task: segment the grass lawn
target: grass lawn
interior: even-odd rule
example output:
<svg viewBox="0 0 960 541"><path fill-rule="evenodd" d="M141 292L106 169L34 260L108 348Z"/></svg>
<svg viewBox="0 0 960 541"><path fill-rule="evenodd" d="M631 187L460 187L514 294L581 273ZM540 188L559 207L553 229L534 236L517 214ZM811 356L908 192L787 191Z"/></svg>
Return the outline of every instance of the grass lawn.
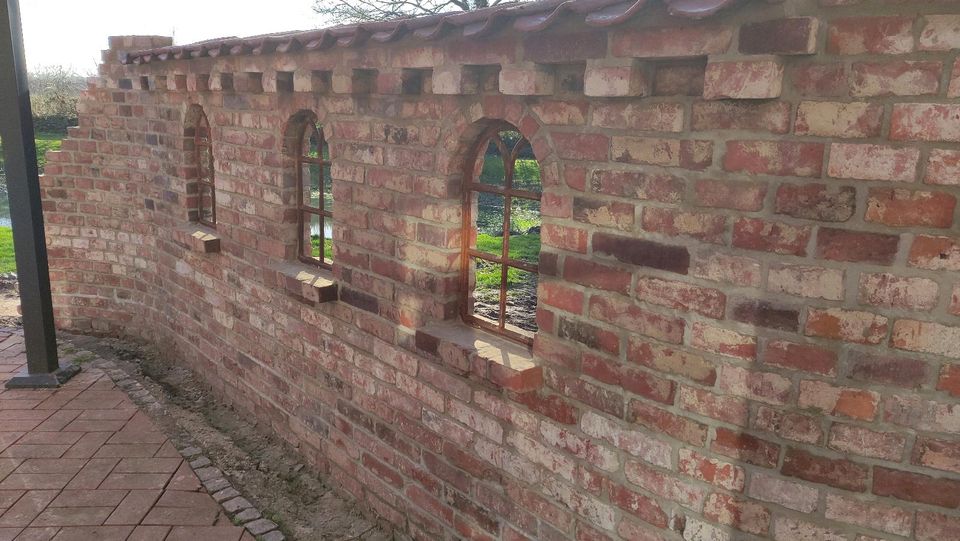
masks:
<svg viewBox="0 0 960 541"><path fill-rule="evenodd" d="M532 263L538 263L541 243L540 234L511 234L509 249L510 257ZM476 273L476 280L478 288L495 288L499 289L501 276L498 266L494 265L478 266ZM479 251L498 254L502 253L502 238L484 233L478 233L476 244ZM524 272L514 268L509 268L507 278L508 288L518 284L524 280Z"/></svg>
<svg viewBox="0 0 960 541"><path fill-rule="evenodd" d="M0 227L0 273L8 273L16 271L12 231L11 227Z"/></svg>
<svg viewBox="0 0 960 541"><path fill-rule="evenodd" d="M54 133L37 133L35 136L35 143L37 151L37 160L39 168L42 171L46 163L45 153L50 150L60 150L62 142L66 134ZM3 169L4 161L2 154L0 154L0 169Z"/></svg>

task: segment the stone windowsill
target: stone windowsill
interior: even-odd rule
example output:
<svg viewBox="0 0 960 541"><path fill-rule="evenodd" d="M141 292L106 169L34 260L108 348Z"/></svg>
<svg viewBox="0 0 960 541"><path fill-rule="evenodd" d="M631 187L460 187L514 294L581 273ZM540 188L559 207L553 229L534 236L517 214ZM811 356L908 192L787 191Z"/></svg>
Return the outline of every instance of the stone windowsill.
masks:
<svg viewBox="0 0 960 541"><path fill-rule="evenodd" d="M304 300L315 303L332 302L338 300L338 286L332 274L329 270L297 262L285 261L271 265L270 270L274 271L277 285L290 294Z"/></svg>
<svg viewBox="0 0 960 541"><path fill-rule="evenodd" d="M530 392L543 387L543 370L535 361L530 350L526 347L494 334L468 326L460 321L455 322L435 322L417 330L415 339L418 349L440 358L443 363L457 370L506 389L517 392Z"/></svg>
<svg viewBox="0 0 960 541"><path fill-rule="evenodd" d="M215 230L203 225L196 223L190 223L174 229L174 237L175 241L182 245L187 246L191 250L198 253L219 253L221 249L221 239Z"/></svg>

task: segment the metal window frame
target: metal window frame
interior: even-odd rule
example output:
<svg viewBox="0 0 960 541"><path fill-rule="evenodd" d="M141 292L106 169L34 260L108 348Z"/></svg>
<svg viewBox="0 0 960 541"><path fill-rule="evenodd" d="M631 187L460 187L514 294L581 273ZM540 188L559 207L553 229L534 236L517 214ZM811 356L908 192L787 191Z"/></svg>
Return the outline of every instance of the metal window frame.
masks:
<svg viewBox="0 0 960 541"><path fill-rule="evenodd" d="M533 344L533 333L511 329L506 322L507 278L510 268L515 268L539 275L539 265L509 257L511 205L514 198L542 201L542 194L513 188L514 167L520 152L532 144L523 135L512 150L508 151L497 135L502 131L512 131L520 133L517 128L506 122L499 122L485 129L479 137L472 151L473 160L467 160L463 169L464 186L461 241L460 310L461 319L467 324L502 336L528 346ZM493 193L504 197L503 241L501 254L497 256L471 248L476 226L473 214L473 195L479 193ZM470 271L471 257L502 265L499 298L499 316L496 325L486 318L478 317L470 312L469 302L473 289L470 284ZM477 161L483 159L487 145L495 138L504 163L504 184L502 188L481 183L475 177Z"/></svg>
<svg viewBox="0 0 960 541"><path fill-rule="evenodd" d="M323 256L323 248L321 244L321 254L320 258L305 255L305 230L308 225L310 216L318 216L320 220L320 229L321 239L328 219L333 224L333 212L325 208L325 194L323 184L326 168L331 167L332 161L323 159L325 148L329 154L329 148L322 127L313 119L309 119L305 124L299 135L296 150L296 175L298 232L297 251L299 261L327 269L332 269L332 263L327 263ZM320 190L319 207L314 207L304 203L303 197L304 191L303 169L305 164L315 164L320 166ZM318 137L318 158L304 156L303 147L305 139L315 131ZM332 185L330 195L332 196Z"/></svg>

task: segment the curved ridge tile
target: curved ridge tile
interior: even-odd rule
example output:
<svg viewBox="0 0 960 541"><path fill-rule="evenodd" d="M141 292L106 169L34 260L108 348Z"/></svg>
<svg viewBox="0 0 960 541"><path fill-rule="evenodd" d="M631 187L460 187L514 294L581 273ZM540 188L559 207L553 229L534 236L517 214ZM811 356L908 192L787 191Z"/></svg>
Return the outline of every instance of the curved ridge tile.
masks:
<svg viewBox="0 0 960 541"><path fill-rule="evenodd" d="M704 18L711 16L722 9L736 2L738 0L666 0L668 11L671 15L697 19Z"/></svg>
<svg viewBox="0 0 960 541"><path fill-rule="evenodd" d="M638 12L646 5L647 0L634 0L636 1L612 5L588 15L585 20L587 25L601 27L615 25L623 22L634 16Z"/></svg>

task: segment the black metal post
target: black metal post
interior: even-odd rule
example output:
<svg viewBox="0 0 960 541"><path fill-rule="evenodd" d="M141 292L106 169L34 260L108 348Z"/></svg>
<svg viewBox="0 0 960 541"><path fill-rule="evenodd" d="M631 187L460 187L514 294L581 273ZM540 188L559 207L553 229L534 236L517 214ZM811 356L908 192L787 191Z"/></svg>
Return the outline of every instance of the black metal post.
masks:
<svg viewBox="0 0 960 541"><path fill-rule="evenodd" d="M6 388L56 387L80 370L72 365L59 368L45 239L36 153L18 0L0 0L0 135L4 154L24 329L24 336L28 366L27 373L16 376L7 382Z"/></svg>

